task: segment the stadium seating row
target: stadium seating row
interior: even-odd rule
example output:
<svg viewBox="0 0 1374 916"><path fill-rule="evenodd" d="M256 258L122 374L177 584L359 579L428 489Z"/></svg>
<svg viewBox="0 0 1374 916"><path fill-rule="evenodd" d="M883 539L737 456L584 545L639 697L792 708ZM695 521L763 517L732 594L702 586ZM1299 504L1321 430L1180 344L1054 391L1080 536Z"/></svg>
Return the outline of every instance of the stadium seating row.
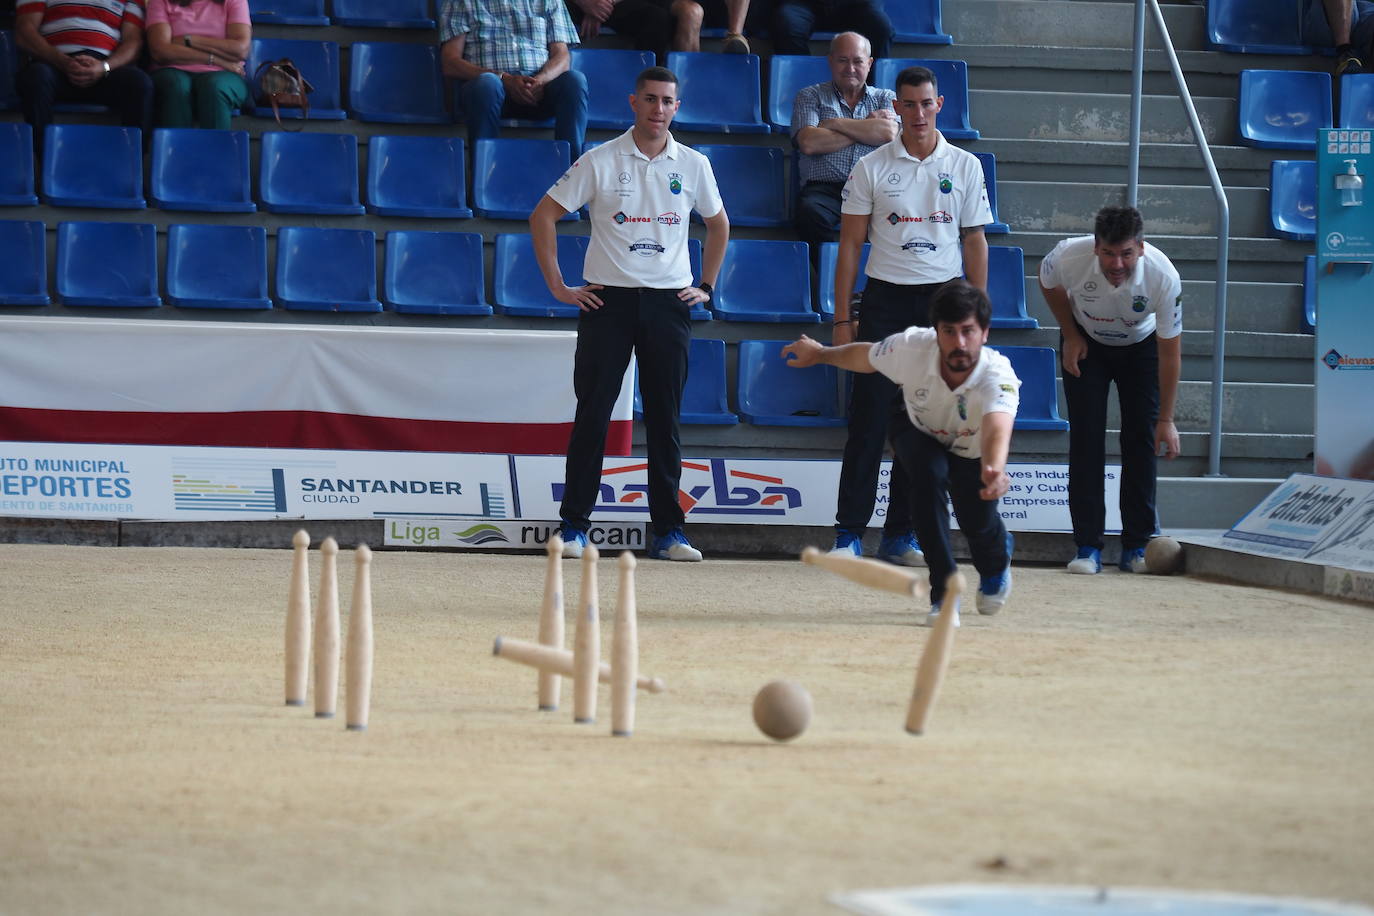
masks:
<svg viewBox="0 0 1374 916"><path fill-rule="evenodd" d="M553 299L544 284L528 233L497 234L493 256L495 309L485 301L482 237L475 233L394 231L387 233L383 296L386 306L403 313L455 315L506 315L576 318L579 309ZM269 309L266 232L263 228L178 223L168 229L166 264L168 299L175 305L190 308ZM145 307L159 306L155 226L133 223L65 222L58 224L57 292L66 305ZM371 231L282 226L277 233L276 299L284 308L339 311L382 311L376 295L375 234ZM807 248L803 242L735 239L727 249L710 308L694 308L694 319L816 324L834 311L826 300L819 311L813 309ZM42 222L5 221L7 262L0 270L0 305L46 305L47 269ZM990 246L990 291L997 305L993 323L997 328L1034 328L1038 324L1026 314L1022 249ZM582 285L588 237L564 235L557 237L559 267L570 285ZM829 242L822 251L823 277L833 277L837 245ZM694 277L701 276L701 242L691 239L688 251Z"/></svg>
<svg viewBox="0 0 1374 916"><path fill-rule="evenodd" d="M1339 123L1333 125L1332 86L1330 74L1322 72L1275 70L1243 70L1240 75L1238 98L1239 136L1241 144L1257 147L1302 150L1315 150L1318 129L1336 127L1368 130L1374 127L1374 74L1348 74L1341 77Z"/></svg>
<svg viewBox="0 0 1374 916"><path fill-rule="evenodd" d="M344 119L388 123L444 124L463 119L456 91L449 99L435 44L360 42L352 43L347 106L341 95L340 46L332 41L258 38L253 39L247 69L251 75L262 62L290 57L314 87L308 118L322 120ZM825 57L775 55L771 60L767 123L762 120L760 62L758 56L674 52L667 62L679 77L682 105L674 124L679 130L724 133L786 132L790 125L793 98L800 87L830 79ZM626 129L632 117L626 99L637 73L653 63L653 55L645 51L578 47L572 50L572 67L586 75L589 88L589 127L601 129ZM899 69L917 63L935 70L945 102L936 124L950 139L977 139L980 133L970 125L967 65L957 60L882 59L877 62L874 75L878 85L891 86ZM18 108L13 76L18 63L10 31L0 31L0 109ZM249 111L258 117L273 117L270 107L254 106ZM299 110L288 110L282 117L301 117ZM542 126L553 122L510 122Z"/></svg>
<svg viewBox="0 0 1374 916"><path fill-rule="evenodd" d="M381 28L434 28L436 23L430 0L331 0L331 9L327 15L324 0L252 0L250 6L253 22L278 24L315 26L332 24L350 27ZM894 30L894 40L898 42L925 44L951 44L953 38L943 32L940 0L892 0L885 5ZM831 36L823 33L817 39L826 40ZM722 37L704 29L709 37Z"/></svg>
<svg viewBox="0 0 1374 916"><path fill-rule="evenodd" d="M569 145L564 141L505 138L477 141L474 159L473 208L468 206L464 141L454 136L371 136L365 185L368 205L375 214L400 217L525 219L570 163ZM251 195L249 134L242 132L159 127L154 133L149 200L160 209L251 213L258 208ZM359 199L358 140L351 134L269 131L262 133L259 161L259 198L268 212L358 216L366 211ZM129 209L145 208L140 130L106 125L49 124L43 162L43 202L50 205ZM773 147L702 144L695 147L711 160L733 225L783 228L791 225L791 196L784 151ZM25 123L0 123L0 205L26 206L38 203L34 192L30 128ZM980 154L993 212L996 219L996 163L991 154ZM997 221L987 231L1006 233L1009 227Z"/></svg>

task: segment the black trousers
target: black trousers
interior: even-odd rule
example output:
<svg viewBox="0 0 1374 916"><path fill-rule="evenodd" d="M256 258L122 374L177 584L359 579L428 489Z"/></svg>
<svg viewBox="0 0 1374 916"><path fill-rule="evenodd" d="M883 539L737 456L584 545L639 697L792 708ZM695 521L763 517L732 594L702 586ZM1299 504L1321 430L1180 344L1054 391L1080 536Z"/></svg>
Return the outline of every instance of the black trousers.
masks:
<svg viewBox="0 0 1374 916"><path fill-rule="evenodd" d="M1109 389L1115 381L1120 404L1122 471L1120 494L1123 549L1142 548L1157 531L1155 427L1159 406L1157 341L1153 335L1137 343L1121 347L1102 345L1080 330L1088 344L1087 354L1079 364L1080 377L1062 373L1070 431L1069 472L1069 505L1076 545L1102 549L1105 523L1105 442Z"/></svg>
<svg viewBox="0 0 1374 916"><path fill-rule="evenodd" d="M130 66L117 68L89 87L74 86L64 74L45 61L32 60L16 74L16 88L20 97L24 118L34 129L36 149L42 149L44 128L53 121L54 104L61 102L71 102L108 105L118 112L122 126L142 128L145 147L151 143L154 106L154 88L150 76L138 67Z"/></svg>
<svg viewBox="0 0 1374 916"><path fill-rule="evenodd" d="M688 305L677 298L678 290L607 287L597 292L604 305L580 314L573 381L577 407L567 452L564 493L560 511L562 520L585 530L598 497L609 422L632 353L637 357L647 445L649 509L655 536L663 536L683 524L684 515L678 496L681 468L679 420L683 392L687 376L689 343L692 336Z"/></svg>
<svg viewBox="0 0 1374 916"><path fill-rule="evenodd" d="M671 0L617 0L604 24L620 35L629 35L636 49L654 52L657 65L666 65L666 59L676 27L675 17L671 13ZM566 5L575 23L580 26L584 16L583 11L573 2Z"/></svg>
<svg viewBox="0 0 1374 916"><path fill-rule="evenodd" d="M812 33L819 31L856 31L870 41L873 58L889 57L893 31L890 20L885 12L872 0L778 0L772 12L770 32L775 54L810 54L809 40Z"/></svg>
<svg viewBox="0 0 1374 916"><path fill-rule="evenodd" d="M974 566L981 576L993 576L1005 570L1010 560L1007 550L1005 527L998 512L999 500L987 501L978 496L982 485L980 460L959 457L950 453L943 444L915 427L903 410L892 417L892 447L909 482L911 518L929 570L931 602L939 602L944 594L946 580L956 567L949 539L949 514L948 503L952 502L955 515L969 545Z"/></svg>
<svg viewBox="0 0 1374 916"><path fill-rule="evenodd" d="M848 436L844 450L837 501L836 529L862 536L874 511L877 485L889 424L895 406L901 406L899 386L880 373L854 373L849 407ZM941 284L904 286L869 277L863 297L855 340L877 342L910 326L929 326L929 297ZM895 467L890 481L887 511L883 527L884 536L898 536L912 529L905 479Z"/></svg>

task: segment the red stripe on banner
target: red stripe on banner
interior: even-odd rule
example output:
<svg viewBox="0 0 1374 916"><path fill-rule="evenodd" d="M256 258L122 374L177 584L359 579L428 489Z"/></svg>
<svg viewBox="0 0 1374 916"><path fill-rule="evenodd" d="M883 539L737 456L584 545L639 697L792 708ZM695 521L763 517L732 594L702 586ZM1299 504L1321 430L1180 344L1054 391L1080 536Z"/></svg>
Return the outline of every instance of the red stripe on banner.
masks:
<svg viewBox="0 0 1374 916"><path fill-rule="evenodd" d="M503 423L429 420L351 415L311 411L251 411L220 413L170 412L116 412L0 407L0 440L104 444L264 448L287 448L464 453L564 454L572 423ZM632 421L612 420L607 439L607 454L622 456L630 452Z"/></svg>

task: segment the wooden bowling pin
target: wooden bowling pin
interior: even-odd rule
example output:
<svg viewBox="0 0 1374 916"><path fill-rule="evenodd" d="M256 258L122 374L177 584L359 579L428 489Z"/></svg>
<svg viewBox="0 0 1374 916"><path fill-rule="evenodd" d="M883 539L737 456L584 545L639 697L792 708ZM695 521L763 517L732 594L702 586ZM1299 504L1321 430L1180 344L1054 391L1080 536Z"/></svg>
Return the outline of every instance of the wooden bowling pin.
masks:
<svg viewBox="0 0 1374 916"><path fill-rule="evenodd" d="M350 614L346 658L346 729L356 731L366 730L369 718L373 662L372 602L370 576L371 550L366 544L359 544L355 551L356 569Z"/></svg>
<svg viewBox="0 0 1374 916"><path fill-rule="evenodd" d="M595 719L600 658L600 627L597 600L597 580L596 563L600 555L595 545L589 544L584 550L582 560L581 598L576 627L574 649L574 722L581 724L592 723Z"/></svg>
<svg viewBox="0 0 1374 916"><path fill-rule="evenodd" d="M315 717L328 718L335 716L337 702L340 640L340 621L336 559L339 548L334 538L326 537L319 548L322 559L320 586L315 620L314 667Z"/></svg>
<svg viewBox="0 0 1374 916"><path fill-rule="evenodd" d="M540 644L562 650L564 646L565 628L561 564L563 543L559 534L552 534L548 541L546 574L539 623L538 640ZM556 710L559 704L561 689L561 678L558 673L541 669L538 674L538 709L543 710Z"/></svg>
<svg viewBox="0 0 1374 916"><path fill-rule="evenodd" d="M285 706L304 706L308 687L311 640L311 615L308 575L308 550L310 538L306 531L300 529L293 537L293 555L289 586L285 632Z"/></svg>
<svg viewBox="0 0 1374 916"><path fill-rule="evenodd" d="M638 660L637 617L635 595L634 572L636 562L634 557L628 550L619 556L619 588L617 598L617 610L613 633L612 662L612 735L629 737L634 727Z"/></svg>
<svg viewBox="0 0 1374 916"><path fill-rule="evenodd" d="M947 669L954 637L954 626L961 595L966 590L966 580L962 574L956 571L948 577L939 616L927 640L918 665L913 693L909 705L905 729L914 736L923 734L938 697Z"/></svg>
<svg viewBox="0 0 1374 916"><path fill-rule="evenodd" d="M556 649L525 640L498 636L495 641L492 655L542 670L552 671L565 677L572 677L574 673L574 653L566 649ZM635 681L637 689L651 693L663 693L667 688L662 678L638 675ZM598 682L604 684L612 684L612 672L610 663L600 662Z"/></svg>

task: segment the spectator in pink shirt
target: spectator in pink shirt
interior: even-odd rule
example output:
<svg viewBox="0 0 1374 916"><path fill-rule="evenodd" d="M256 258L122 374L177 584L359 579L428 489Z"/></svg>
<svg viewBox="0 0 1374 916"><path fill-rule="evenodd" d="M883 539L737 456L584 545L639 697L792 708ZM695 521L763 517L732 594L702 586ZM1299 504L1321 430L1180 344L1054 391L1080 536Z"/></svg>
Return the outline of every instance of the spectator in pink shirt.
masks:
<svg viewBox="0 0 1374 916"><path fill-rule="evenodd" d="M153 80L156 91L156 124L163 127L198 127L210 129L229 129L233 109L244 106L250 94L246 71L251 39L250 13L247 0L148 0L146 38L153 65Z"/></svg>

